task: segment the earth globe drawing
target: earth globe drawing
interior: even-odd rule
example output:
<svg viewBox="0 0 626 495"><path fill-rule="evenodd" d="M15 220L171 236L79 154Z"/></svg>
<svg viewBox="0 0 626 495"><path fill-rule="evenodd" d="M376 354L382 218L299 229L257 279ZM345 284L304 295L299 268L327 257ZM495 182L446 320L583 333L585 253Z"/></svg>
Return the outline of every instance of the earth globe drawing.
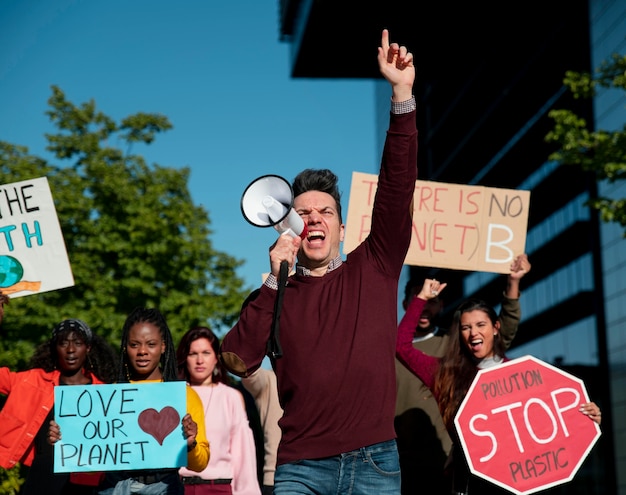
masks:
<svg viewBox="0 0 626 495"><path fill-rule="evenodd" d="M22 264L14 257L6 255L0 255L0 289L10 287L19 282L22 278L24 271Z"/></svg>

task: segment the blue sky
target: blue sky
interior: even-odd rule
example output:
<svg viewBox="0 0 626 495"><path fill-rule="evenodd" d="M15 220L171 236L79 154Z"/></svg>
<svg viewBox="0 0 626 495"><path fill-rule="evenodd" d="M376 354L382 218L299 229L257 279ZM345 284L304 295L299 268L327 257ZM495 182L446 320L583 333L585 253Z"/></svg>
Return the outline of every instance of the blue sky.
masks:
<svg viewBox="0 0 626 495"><path fill-rule="evenodd" d="M376 140L373 80L291 79L290 75L290 44L279 42L279 0L184 0L1 0L0 11L0 139L28 147L31 153L49 159L44 134L54 130L45 114L52 85L57 85L76 106L93 99L100 111L118 120L139 111L166 114L175 128L159 136L151 146L133 149L152 163L174 167L188 166L191 170L190 191L196 204L201 204L209 211L214 247L246 262L239 272L250 287L257 287L269 266L268 249L278 235L273 228L257 229L246 222L240 211L240 199L245 188L253 179L269 173L283 176L290 181L302 168L332 168L339 177L346 212L352 171L376 173L379 165ZM368 50L376 58L376 46L349 47L345 50Z"/></svg>

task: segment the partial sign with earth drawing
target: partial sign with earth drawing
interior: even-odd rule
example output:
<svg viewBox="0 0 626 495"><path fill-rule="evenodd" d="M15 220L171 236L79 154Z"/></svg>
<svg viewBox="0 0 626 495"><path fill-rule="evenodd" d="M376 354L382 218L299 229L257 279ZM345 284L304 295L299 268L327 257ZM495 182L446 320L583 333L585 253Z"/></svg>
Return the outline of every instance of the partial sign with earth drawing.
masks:
<svg viewBox="0 0 626 495"><path fill-rule="evenodd" d="M553 366L531 356L525 356L504 363L499 366L479 371L459 409L455 419L455 425L469 466L472 473L517 494L529 494L572 480L601 433L598 425L579 411L579 405L590 401L584 384L581 380Z"/></svg>
<svg viewBox="0 0 626 495"><path fill-rule="evenodd" d="M0 185L0 290L12 298L69 287L75 285L62 233L47 178L42 177L29 180Z"/></svg>
<svg viewBox="0 0 626 495"><path fill-rule="evenodd" d="M118 384L59 386L55 387L55 419L60 427L63 438L54 445L54 472L80 472L182 467L187 464L187 442L183 434L181 419L186 414L186 382L159 382L155 383L128 383Z"/></svg>

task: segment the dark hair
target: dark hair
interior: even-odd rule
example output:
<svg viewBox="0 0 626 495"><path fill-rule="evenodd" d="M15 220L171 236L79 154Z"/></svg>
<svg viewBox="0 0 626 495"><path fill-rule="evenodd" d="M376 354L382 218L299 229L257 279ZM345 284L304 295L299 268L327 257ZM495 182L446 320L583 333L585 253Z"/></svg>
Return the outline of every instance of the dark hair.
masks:
<svg viewBox="0 0 626 495"><path fill-rule="evenodd" d="M90 347L84 366L85 371L93 374L106 383L111 383L115 381L117 373L117 357L114 349L101 337L95 334L89 329L88 333L84 333L84 327L90 328L80 320L71 319L62 321L54 327L51 338L37 347L30 361L30 368L41 368L48 372L55 370L58 364L57 343L65 339L72 333L82 336ZM81 325L75 323L80 321Z"/></svg>
<svg viewBox="0 0 626 495"><path fill-rule="evenodd" d="M187 365L187 359L191 345L195 341L202 338L206 338L209 342L217 359L214 372L212 378L212 383L223 383L231 385L229 378L222 366L219 356L219 350L220 342L216 335L208 327L198 326L190 329L182 336L176 352L178 376L189 383L190 377Z"/></svg>
<svg viewBox="0 0 626 495"><path fill-rule="evenodd" d="M122 338L120 348L120 363L118 375L118 382L125 383L130 381L131 375L128 364L128 357L126 349L128 342L128 336L131 327L138 323L149 323L154 325L159 329L161 337L165 343L165 352L161 355L160 364L163 381L178 381L176 366L176 354L171 332L164 317L158 309L150 308L137 307L128 315L123 326Z"/></svg>
<svg viewBox="0 0 626 495"><path fill-rule="evenodd" d="M294 197L296 197L303 193L310 191L320 191L331 195L335 200L340 222L342 224L341 195L337 186L338 178L330 169L305 169L296 176L292 185Z"/></svg>
<svg viewBox="0 0 626 495"><path fill-rule="evenodd" d="M442 417L448 429L452 432L454 417L473 380L477 373L477 368L475 360L463 342L460 323L462 314L476 310L483 311L488 317L494 327L499 321L498 316L493 307L482 300L472 298L465 301L458 306L454 313L450 333L450 340L445 353L441 360L435 381L434 394L437 398ZM494 336L494 355L504 359L504 345L499 333Z"/></svg>

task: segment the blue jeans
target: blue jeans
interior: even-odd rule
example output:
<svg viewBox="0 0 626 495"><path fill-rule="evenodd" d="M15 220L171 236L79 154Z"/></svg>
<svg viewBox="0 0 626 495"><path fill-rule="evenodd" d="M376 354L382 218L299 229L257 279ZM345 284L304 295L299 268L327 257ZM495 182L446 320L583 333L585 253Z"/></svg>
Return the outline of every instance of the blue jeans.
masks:
<svg viewBox="0 0 626 495"><path fill-rule="evenodd" d="M276 466L274 495L292 495L296 494L309 495L399 495L401 483L399 461L396 440L391 440L331 457L312 460L304 460Z"/></svg>

